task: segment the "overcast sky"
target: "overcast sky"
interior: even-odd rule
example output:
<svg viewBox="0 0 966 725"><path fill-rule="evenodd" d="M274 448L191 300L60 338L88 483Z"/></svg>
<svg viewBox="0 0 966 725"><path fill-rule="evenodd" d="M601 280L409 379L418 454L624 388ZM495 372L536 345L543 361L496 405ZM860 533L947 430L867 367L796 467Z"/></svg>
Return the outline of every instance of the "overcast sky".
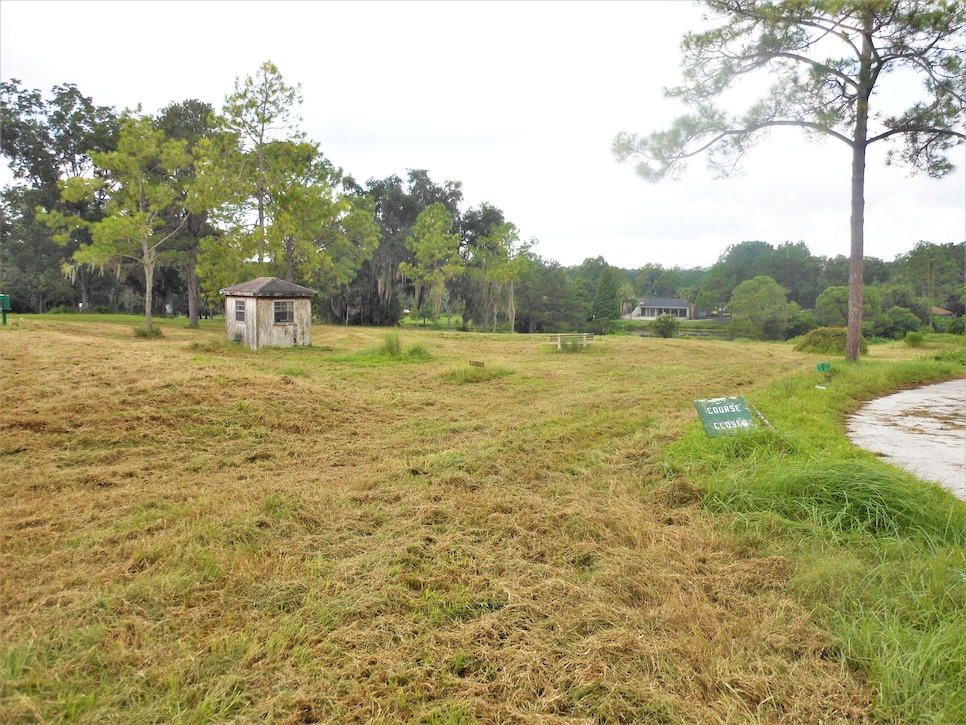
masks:
<svg viewBox="0 0 966 725"><path fill-rule="evenodd" d="M612 265L634 269L647 263L686 267L711 266L729 245L757 239L775 245L803 240L815 255L848 255L850 150L839 141L816 144L794 129L775 132L752 152L741 177L714 181L699 158L681 180L654 185L638 179L630 165L616 163L609 148L618 131L649 132L663 128L685 109L663 97L662 89L679 81L680 38L701 23L702 10L685 1L618 2L543 1L377 2L112 2L3 0L0 4L0 75L48 94L52 86L72 82L98 105L141 109L152 114L170 103L198 98L219 110L238 77L253 76L263 61L274 61L288 85L301 84L303 129L330 160L361 182L425 168L435 182L461 181L465 208L487 202L501 209L542 257L570 266L600 254ZM884 151L870 150L866 195L866 255L889 260L912 249L919 240L946 243L966 240L966 180L962 168L942 181L910 176L907 169L884 166ZM960 168L966 157L962 145L952 157ZM897 93L877 99L884 105L900 100Z"/></svg>

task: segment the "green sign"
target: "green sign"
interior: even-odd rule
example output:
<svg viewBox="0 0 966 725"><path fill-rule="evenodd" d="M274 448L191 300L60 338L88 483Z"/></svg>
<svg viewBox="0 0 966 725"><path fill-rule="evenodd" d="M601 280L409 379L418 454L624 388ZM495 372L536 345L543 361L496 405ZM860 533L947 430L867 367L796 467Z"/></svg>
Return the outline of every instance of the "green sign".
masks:
<svg viewBox="0 0 966 725"><path fill-rule="evenodd" d="M693 401L695 407L703 423L707 433L711 437L734 434L753 430L757 427L752 414L743 397L732 397Z"/></svg>

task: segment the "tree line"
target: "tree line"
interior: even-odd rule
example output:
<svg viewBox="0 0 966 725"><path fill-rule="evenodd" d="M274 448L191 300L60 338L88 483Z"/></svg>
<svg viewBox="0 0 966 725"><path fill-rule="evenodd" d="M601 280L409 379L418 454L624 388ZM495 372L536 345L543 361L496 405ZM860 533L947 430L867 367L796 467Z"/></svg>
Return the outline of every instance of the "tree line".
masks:
<svg viewBox="0 0 966 725"><path fill-rule="evenodd" d="M748 241L730 245L711 268L667 268L652 263L633 270L610 268L602 257L587 260L566 272L576 287L575 294L593 319L589 324L607 330L600 318L618 319L642 300L658 297L683 299L689 303L696 317L717 320L731 335L761 339L789 339L819 327L846 327L848 318L850 259L842 255L830 257L812 255L804 242L787 242L774 246L764 241ZM926 328L962 334L966 300L966 242L938 244L920 240L912 250L888 262L874 257L865 257L863 336L894 338Z"/></svg>
<svg viewBox="0 0 966 725"><path fill-rule="evenodd" d="M1 149L16 179L0 196L0 288L21 313L58 309L120 311L142 307L149 326L153 314L185 314L194 326L202 315L220 312L220 288L259 276L277 276L318 290L316 317L344 324L394 325L407 313L439 325L455 317L463 328L525 331L604 330L646 297L676 297L688 300L699 314L731 313L733 332L760 337L787 337L821 325L846 324L849 259L813 257L804 243L743 242L732 245L711 268L667 268L650 264L636 270L618 269L597 256L569 269L539 256L497 206L487 203L465 209L460 181L434 182L426 169L360 183L332 163L299 128L300 88L287 85L277 67L266 61L254 75L238 80L219 111L198 99L170 104L153 116L98 106L70 83L54 87L48 97L13 80L0 83ZM963 315L963 245L921 243L894 262L865 259L866 333L889 336L935 322L931 313L934 304Z"/></svg>
<svg viewBox="0 0 966 725"><path fill-rule="evenodd" d="M435 183L425 170L409 170L407 178L371 179L362 184L333 164L299 128L300 87L288 85L275 65L265 61L254 75L238 80L219 111L198 99L170 104L154 116L98 106L71 84L55 86L47 97L14 79L0 83L0 123L3 129L2 149L16 181L2 191L0 282L17 310L41 312L59 307L118 310L142 303L148 327L155 312L183 310L196 327L199 316L218 308L221 288L259 276L276 276L320 291L317 315L348 324L395 324L408 307L415 312L428 305L435 323L444 309L477 326L493 328L501 318L516 325L515 284L527 267L553 267L536 257L500 209L488 203L464 210L460 182Z"/></svg>

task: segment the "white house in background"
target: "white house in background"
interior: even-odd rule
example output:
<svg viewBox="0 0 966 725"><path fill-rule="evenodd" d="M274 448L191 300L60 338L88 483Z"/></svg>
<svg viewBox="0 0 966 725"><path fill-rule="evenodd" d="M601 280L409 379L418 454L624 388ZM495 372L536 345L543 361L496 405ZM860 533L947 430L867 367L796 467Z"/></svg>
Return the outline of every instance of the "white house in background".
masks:
<svg viewBox="0 0 966 725"><path fill-rule="evenodd" d="M691 319L693 315L691 306L686 299L653 297L652 298L642 299L629 315L625 315L624 319L636 320L634 319L652 320L663 314L670 314L682 320Z"/></svg>
<svg viewBox="0 0 966 725"><path fill-rule="evenodd" d="M244 346L256 350L265 346L286 347L311 345L311 297L317 294L315 291L274 277L261 277L250 281L219 290L226 298L226 332L229 339L241 342Z"/></svg>

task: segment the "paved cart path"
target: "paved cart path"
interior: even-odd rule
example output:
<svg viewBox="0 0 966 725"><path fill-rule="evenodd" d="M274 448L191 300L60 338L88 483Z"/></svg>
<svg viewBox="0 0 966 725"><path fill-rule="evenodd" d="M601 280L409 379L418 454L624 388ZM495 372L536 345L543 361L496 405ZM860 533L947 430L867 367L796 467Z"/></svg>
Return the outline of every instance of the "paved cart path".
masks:
<svg viewBox="0 0 966 725"><path fill-rule="evenodd" d="M966 501L966 378L899 392L870 402L849 418L847 427L850 439L858 446L880 455L893 464L902 467L923 479L939 483Z"/></svg>

